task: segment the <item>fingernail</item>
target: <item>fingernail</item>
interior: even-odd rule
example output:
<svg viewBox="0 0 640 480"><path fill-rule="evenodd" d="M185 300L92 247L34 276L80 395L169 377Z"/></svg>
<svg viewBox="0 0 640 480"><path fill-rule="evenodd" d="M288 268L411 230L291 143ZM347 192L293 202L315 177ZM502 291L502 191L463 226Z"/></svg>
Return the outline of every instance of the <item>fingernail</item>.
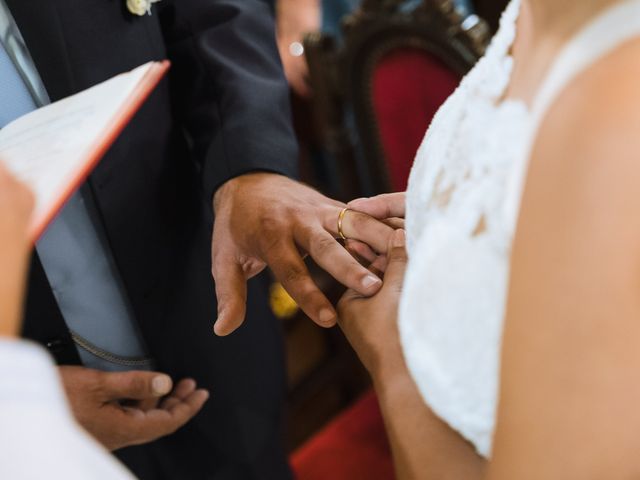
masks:
<svg viewBox="0 0 640 480"><path fill-rule="evenodd" d="M401 229L399 229L395 231L393 239L393 246L396 247L405 247L406 243L406 235L405 230Z"/></svg>
<svg viewBox="0 0 640 480"><path fill-rule="evenodd" d="M362 281L362 285L365 289L369 289L371 287L375 285L378 285L382 283L381 279L374 275L367 275Z"/></svg>
<svg viewBox="0 0 640 480"><path fill-rule="evenodd" d="M319 317L319 319L322 324L327 325L333 324L335 317L335 315L333 311L327 308L320 310Z"/></svg>
<svg viewBox="0 0 640 480"><path fill-rule="evenodd" d="M171 378L165 375L160 375L152 378L152 389L154 394L159 396L164 395L170 392L172 384Z"/></svg>

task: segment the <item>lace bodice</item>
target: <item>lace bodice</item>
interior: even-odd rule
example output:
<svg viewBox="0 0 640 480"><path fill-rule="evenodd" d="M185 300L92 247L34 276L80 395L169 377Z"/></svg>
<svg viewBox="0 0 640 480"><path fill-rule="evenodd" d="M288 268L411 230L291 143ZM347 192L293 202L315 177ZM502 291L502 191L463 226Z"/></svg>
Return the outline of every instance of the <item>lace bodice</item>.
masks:
<svg viewBox="0 0 640 480"><path fill-rule="evenodd" d="M577 36L559 56L531 111L520 101L500 101L510 81L513 61L509 53L515 37L520 0L512 0L502 18L500 28L486 53L436 115L417 154L408 187L406 224L409 262L400 309L400 333L408 366L424 398L435 412L474 444L481 455L490 455L497 399L500 345L509 274L509 262L530 146L539 122L555 95L582 69L619 43L624 36L603 32L616 30L604 16L598 18L607 28L592 26ZM578 47L586 41L602 40L598 35L608 39L598 51ZM629 8L640 18L640 1L623 2ZM626 34L640 34L640 20Z"/></svg>

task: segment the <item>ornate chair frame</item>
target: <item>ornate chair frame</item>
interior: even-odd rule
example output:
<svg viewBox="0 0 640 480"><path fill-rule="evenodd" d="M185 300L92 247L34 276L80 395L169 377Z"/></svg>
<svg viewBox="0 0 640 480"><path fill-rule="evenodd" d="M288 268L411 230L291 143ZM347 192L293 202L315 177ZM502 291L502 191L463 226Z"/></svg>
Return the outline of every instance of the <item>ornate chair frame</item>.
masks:
<svg viewBox="0 0 640 480"><path fill-rule="evenodd" d="M451 0L425 0L409 14L401 9L403 0L364 0L361 7L343 21L344 42L340 47L334 38L323 34L310 34L305 39L305 48L311 79L315 94L315 110L325 146L339 163L343 196L347 198L363 194L374 194L390 191L391 185L372 100L372 78L376 66L384 56L395 49L405 47L421 49L436 57L453 71L463 76L476 62L484 52L490 36L489 28L485 21L474 14L463 19ZM370 181L373 192L363 190L358 178L355 148L346 120L347 104L354 113L357 131L370 174Z"/></svg>

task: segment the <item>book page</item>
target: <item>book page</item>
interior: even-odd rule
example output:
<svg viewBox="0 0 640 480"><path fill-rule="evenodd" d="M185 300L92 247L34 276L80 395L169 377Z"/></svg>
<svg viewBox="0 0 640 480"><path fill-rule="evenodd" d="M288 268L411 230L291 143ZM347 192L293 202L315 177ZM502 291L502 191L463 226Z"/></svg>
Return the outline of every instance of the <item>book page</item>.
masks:
<svg viewBox="0 0 640 480"><path fill-rule="evenodd" d="M21 180L31 187L36 197L36 205L33 220L33 235L37 236L88 174L90 170L108 147L143 100L138 97L148 95L166 69L168 65L151 62L77 94L32 112L16 120L0 130L0 160ZM149 79L149 73L155 69L156 73L159 65L163 67L161 72ZM144 89L145 81L154 83Z"/></svg>

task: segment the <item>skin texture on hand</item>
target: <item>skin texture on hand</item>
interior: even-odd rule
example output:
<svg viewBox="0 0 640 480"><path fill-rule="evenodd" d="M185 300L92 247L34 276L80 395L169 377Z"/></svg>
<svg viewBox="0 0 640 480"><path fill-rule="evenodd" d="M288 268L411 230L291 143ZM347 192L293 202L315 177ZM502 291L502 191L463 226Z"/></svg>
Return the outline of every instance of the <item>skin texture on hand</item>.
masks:
<svg viewBox="0 0 640 480"><path fill-rule="evenodd" d="M212 248L212 269L218 301L218 318L214 331L219 335L227 335L240 326L244 319L246 306L246 281L259 273L268 265L276 277L305 313L321 326L330 327L336 323L336 313L332 305L314 283L303 260L303 254L308 253L316 263L341 283L363 295L373 295L381 288L381 280L362 266L336 241L338 217L345 205L324 196L311 188L280 175L267 173L252 173L230 180L219 189L214 198L215 219ZM343 222L343 231L347 237L365 242L377 251L384 251L393 229L367 215L349 211Z"/></svg>
<svg viewBox="0 0 640 480"><path fill-rule="evenodd" d="M405 192L397 192L399 193L382 194L374 197L357 199L349 202L348 207L352 210L366 214L383 222L395 229L404 229L405 225L404 221L406 208L406 196ZM355 256L369 263L374 262L379 254L374 251L366 243L355 240L348 240L345 247Z"/></svg>
<svg viewBox="0 0 640 480"><path fill-rule="evenodd" d="M206 390L197 390L195 381L188 379L181 380L174 388L170 377L157 372L135 371L120 373L103 372L82 367L65 366L58 368L76 420L92 435L107 448L112 451L129 446L147 443L175 432L189 421L199 412L210 395Z"/></svg>
<svg viewBox="0 0 640 480"><path fill-rule="evenodd" d="M406 211L406 192L397 192L395 193L383 194L369 198L360 198L349 202L348 206L354 210L364 213L381 220L393 218L397 218L404 219Z"/></svg>
<svg viewBox="0 0 640 480"><path fill-rule="evenodd" d="M29 222L34 205L33 195L27 187L15 179L0 162L0 335L9 336L15 336L19 330L22 314L23 295L25 287L28 256L32 246L27 233Z"/></svg>

